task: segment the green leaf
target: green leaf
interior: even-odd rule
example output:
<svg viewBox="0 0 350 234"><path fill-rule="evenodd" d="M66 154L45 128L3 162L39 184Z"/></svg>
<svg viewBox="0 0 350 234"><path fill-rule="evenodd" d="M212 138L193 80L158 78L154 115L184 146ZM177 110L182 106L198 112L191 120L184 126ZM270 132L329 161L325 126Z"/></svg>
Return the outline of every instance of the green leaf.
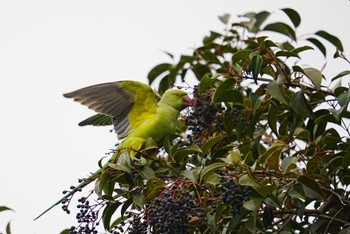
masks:
<svg viewBox="0 0 350 234"><path fill-rule="evenodd" d="M306 168L309 175L319 175L321 167L324 162L324 155L320 154L316 154L307 162L307 166Z"/></svg>
<svg viewBox="0 0 350 234"><path fill-rule="evenodd" d="M282 50L284 51L279 51L275 53L276 57L285 57L289 58L291 57L295 57L300 59L299 55L297 53L290 51Z"/></svg>
<svg viewBox="0 0 350 234"><path fill-rule="evenodd" d="M247 174L242 175L239 179L239 184L245 186L249 186L255 188L257 188L261 186L255 178L249 173Z"/></svg>
<svg viewBox="0 0 350 234"><path fill-rule="evenodd" d="M217 79L217 76L213 76L213 78L211 75L207 74L203 76L199 84L198 90L199 90L200 95L204 94L211 86Z"/></svg>
<svg viewBox="0 0 350 234"><path fill-rule="evenodd" d="M253 78L256 84L257 84L257 80L259 73L260 75L262 65L263 63L263 59L261 55L256 55L258 56L254 56L252 59L251 65L252 69Z"/></svg>
<svg viewBox="0 0 350 234"><path fill-rule="evenodd" d="M309 119L314 119L314 114L311 108L304 95L303 91L299 91L293 95L290 106L296 113L304 117L311 118Z"/></svg>
<svg viewBox="0 0 350 234"><path fill-rule="evenodd" d="M278 138L279 135L277 129L277 116L278 114L277 109L275 105L270 104L268 114L268 122L269 126L273 132Z"/></svg>
<svg viewBox="0 0 350 234"><path fill-rule="evenodd" d="M252 12L246 13L244 16L250 19L250 21L248 22L244 22L244 24L248 29L250 32L254 33L258 33L260 30L260 26L263 24L270 14L271 13L266 11L262 11L258 13Z"/></svg>
<svg viewBox="0 0 350 234"><path fill-rule="evenodd" d="M145 203L152 199L155 193L165 188L166 185L165 184L162 180L156 177L153 177L149 179L146 184L146 188L144 191L144 203Z"/></svg>
<svg viewBox="0 0 350 234"><path fill-rule="evenodd" d="M200 152L201 157L203 157L209 152L211 148L219 142L223 140L226 137L223 135L219 135L217 136L216 136L205 142L203 146L201 148L201 154Z"/></svg>
<svg viewBox="0 0 350 234"><path fill-rule="evenodd" d="M246 202L243 204L243 206L244 208L250 211L255 211L255 212L260 208L258 207L257 207L254 201L255 200L250 200Z"/></svg>
<svg viewBox="0 0 350 234"><path fill-rule="evenodd" d="M125 201L121 209L121 216L125 216L124 215L127 210L133 203L133 197L131 197L126 201Z"/></svg>
<svg viewBox="0 0 350 234"><path fill-rule="evenodd" d="M110 167L116 170L124 171L125 172L130 174L131 172L130 168L124 165L118 164L116 164L110 163L109 166Z"/></svg>
<svg viewBox="0 0 350 234"><path fill-rule="evenodd" d="M315 192L317 194L316 198L322 196L324 196L324 194L317 183L312 179L308 177L305 175L301 175L298 179L298 181L304 185L308 188ZM311 195L311 194L308 194L306 190L305 192L305 188L304 186L304 191L306 196ZM313 198L314 194L312 194L312 196Z"/></svg>
<svg viewBox="0 0 350 234"><path fill-rule="evenodd" d="M223 169L225 167L225 163L217 162L212 164L211 164L204 168L201 173L200 177L200 181L203 181L203 178L206 176L211 175L209 174L220 169Z"/></svg>
<svg viewBox="0 0 350 234"><path fill-rule="evenodd" d="M223 15L218 17L220 21L224 24L228 24L230 18L230 14L227 14L227 13Z"/></svg>
<svg viewBox="0 0 350 234"><path fill-rule="evenodd" d="M194 176L192 171L190 170L183 170L181 174L188 179L190 179L192 182L197 183L197 181Z"/></svg>
<svg viewBox="0 0 350 234"><path fill-rule="evenodd" d="M303 187L301 183L297 183L293 185L288 191L288 195L291 197L292 197L300 199L305 199L305 196Z"/></svg>
<svg viewBox="0 0 350 234"><path fill-rule="evenodd" d="M11 225L9 221L8 224L6 226L6 234L11 234Z"/></svg>
<svg viewBox="0 0 350 234"><path fill-rule="evenodd" d="M340 120L343 115L343 113L345 113L347 109L348 105L344 105L339 109L331 109L329 110L332 115L333 115L336 120L336 122L340 122Z"/></svg>
<svg viewBox="0 0 350 234"><path fill-rule="evenodd" d="M346 70L341 72L331 79L332 82L337 79L341 78L342 77L350 74L350 70Z"/></svg>
<svg viewBox="0 0 350 234"><path fill-rule="evenodd" d="M161 63L163 64L159 64L152 68L150 72L148 74L148 81L150 85L155 81L155 79L163 73L170 70L169 69L173 66L171 64L167 63Z"/></svg>
<svg viewBox="0 0 350 234"><path fill-rule="evenodd" d="M294 157L290 156L285 158L284 158L281 163L281 168L283 173L285 174L289 172L291 170L295 168L296 168L297 158L298 157Z"/></svg>
<svg viewBox="0 0 350 234"><path fill-rule="evenodd" d="M212 174L210 175L209 175L203 178L203 182L207 184L210 184L215 185L220 184L220 180L218 175L216 174Z"/></svg>
<svg viewBox="0 0 350 234"><path fill-rule="evenodd" d="M98 195L100 196L102 195L102 191L104 191L105 187L106 189L110 181L111 175L108 173L103 173L98 181L97 181L95 190ZM108 197L108 195L110 196L113 194L109 193L111 194L106 194Z"/></svg>
<svg viewBox="0 0 350 234"><path fill-rule="evenodd" d="M113 124L112 117L107 115L101 114L96 114L84 120L77 124L80 126L86 126L90 125L95 126L106 126L111 125Z"/></svg>
<svg viewBox="0 0 350 234"><path fill-rule="evenodd" d="M215 91L213 95L213 101L214 103L225 102L236 102L236 100L240 101L241 98L242 100L240 92L234 89L236 82L234 79L230 78L229 78L227 79L221 83Z"/></svg>
<svg viewBox="0 0 350 234"><path fill-rule="evenodd" d="M173 155L174 160L178 163L180 163L188 160L185 159L188 159L190 154L196 153L200 153L202 152L200 148L197 146L195 145L188 148L181 150L176 151Z"/></svg>
<svg viewBox="0 0 350 234"><path fill-rule="evenodd" d="M277 100L283 104L289 105L288 104L288 99L283 88L283 84L279 82L275 81L271 81L267 86L267 90L270 95Z"/></svg>
<svg viewBox="0 0 350 234"><path fill-rule="evenodd" d="M278 22L276 23L272 23L267 25L262 29L265 31L271 31L275 32L280 33L287 36L295 41L296 41L296 37L295 32L290 26L282 22Z"/></svg>
<svg viewBox="0 0 350 234"><path fill-rule="evenodd" d="M0 212L10 210L8 211L12 211L14 210L6 206L0 206Z"/></svg>
<svg viewBox="0 0 350 234"><path fill-rule="evenodd" d="M258 12L255 16L255 24L254 24L257 29L259 30L260 26L263 24L270 14L270 12L266 11L260 11L262 12Z"/></svg>
<svg viewBox="0 0 350 234"><path fill-rule="evenodd" d="M107 205L104 210L102 215L102 219L103 223L105 229L108 230L110 229L110 222L113 215L117 209L122 203L121 203L117 201L113 203L107 203Z"/></svg>
<svg viewBox="0 0 350 234"><path fill-rule="evenodd" d="M298 54L301 52L308 50L314 50L314 48L310 46L302 46L297 48L296 48L290 51L293 53Z"/></svg>
<svg viewBox="0 0 350 234"><path fill-rule="evenodd" d="M274 217L271 207L267 206L264 208L263 217L263 224L266 229L268 227L272 224Z"/></svg>
<svg viewBox="0 0 350 234"><path fill-rule="evenodd" d="M340 40L335 36L325 31L321 30L315 33L315 35L317 35L323 38L328 41L332 44L339 50L342 52L344 51L343 46Z"/></svg>
<svg viewBox="0 0 350 234"><path fill-rule="evenodd" d="M145 165L145 166L142 167L142 169L137 169L137 170L142 177L147 180L154 176L155 176L155 172L149 167Z"/></svg>
<svg viewBox="0 0 350 234"><path fill-rule="evenodd" d="M303 68L304 73L313 83L316 89L319 90L321 86L322 78L323 77L321 71L317 70L319 69L311 68L311 67L309 68Z"/></svg>
<svg viewBox="0 0 350 234"><path fill-rule="evenodd" d="M324 56L325 58L326 56L326 49L325 47L318 39L314 38L307 38L306 40L310 42L317 47Z"/></svg>
<svg viewBox="0 0 350 234"><path fill-rule="evenodd" d="M274 170L278 170L279 165L280 157L282 151L286 145L285 142L278 140L277 139L270 147L270 148L259 157L259 163L261 163L269 168Z"/></svg>
<svg viewBox="0 0 350 234"><path fill-rule="evenodd" d="M292 22L295 28L296 28L300 25L301 19L300 15L294 10L290 8L282 8L284 9L280 9L286 14L287 14L287 15Z"/></svg>
<svg viewBox="0 0 350 234"><path fill-rule="evenodd" d="M192 70L198 80L200 80L207 74L211 74L211 70L210 69L207 65L198 64L194 66L193 65Z"/></svg>
<svg viewBox="0 0 350 234"><path fill-rule="evenodd" d="M337 99L339 103L339 105L343 107L344 106L349 104L350 100L350 90L348 90L348 91L338 96Z"/></svg>
<svg viewBox="0 0 350 234"><path fill-rule="evenodd" d="M303 140L307 142L310 140L310 133L309 131L302 128L297 128L294 132L295 137L298 139Z"/></svg>
<svg viewBox="0 0 350 234"><path fill-rule="evenodd" d="M251 50L239 50L239 51L234 54L233 54L232 58L232 62L233 64L237 63L241 61L247 61L245 60L249 59L249 55L254 51Z"/></svg>
<svg viewBox="0 0 350 234"><path fill-rule="evenodd" d="M62 231L61 230L60 234L70 234L70 230L68 229L66 229Z"/></svg>
<svg viewBox="0 0 350 234"><path fill-rule="evenodd" d="M241 160L241 155L239 150L237 149L233 150L231 150L228 155L227 157L231 160L229 161L234 164L238 164Z"/></svg>

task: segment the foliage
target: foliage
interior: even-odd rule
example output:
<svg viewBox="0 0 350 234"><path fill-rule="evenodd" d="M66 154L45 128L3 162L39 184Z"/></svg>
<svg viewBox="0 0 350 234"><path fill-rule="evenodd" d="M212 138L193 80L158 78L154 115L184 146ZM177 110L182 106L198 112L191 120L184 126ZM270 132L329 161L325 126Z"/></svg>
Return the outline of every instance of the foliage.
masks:
<svg viewBox="0 0 350 234"><path fill-rule="evenodd" d="M304 51L319 50L324 57L328 52L323 42L331 43L336 49L335 57L345 58L341 41L326 31L318 31L301 39L296 32L302 20L295 10L287 8L282 10L290 22L269 22L271 14L266 11L245 14L235 23L230 23L230 15L218 17L226 27L223 33L211 31L203 40L203 45L195 49L191 55L181 55L177 62L159 64L150 71L148 77L150 84L159 83L159 94L175 85L184 86L188 80L198 79L197 84L193 89L194 106L184 112L178 123L178 135L164 139L164 147L159 150L150 140L139 154L146 158L147 162L132 161L125 155L104 172L96 183L95 192L100 198L93 204L86 203L87 197L82 198L77 218L81 222L70 232L92 233L100 222L112 233L173 233L177 232L186 233L271 233L275 232L302 233L350 233L350 202L348 186L350 182L350 144L349 113L350 89L341 85L341 78L350 74L350 71L343 71L332 77L325 77L321 70L311 67L301 66L301 56ZM281 40L273 40L267 35L278 36ZM171 225L165 225L166 220L172 220ZM64 206L67 211L69 199Z"/></svg>
<svg viewBox="0 0 350 234"><path fill-rule="evenodd" d="M9 234L13 233L11 231L11 224L9 221L6 226L5 233L5 234ZM0 206L0 212L7 211L13 211L12 209L6 206ZM0 234L2 234L2 232L0 232Z"/></svg>

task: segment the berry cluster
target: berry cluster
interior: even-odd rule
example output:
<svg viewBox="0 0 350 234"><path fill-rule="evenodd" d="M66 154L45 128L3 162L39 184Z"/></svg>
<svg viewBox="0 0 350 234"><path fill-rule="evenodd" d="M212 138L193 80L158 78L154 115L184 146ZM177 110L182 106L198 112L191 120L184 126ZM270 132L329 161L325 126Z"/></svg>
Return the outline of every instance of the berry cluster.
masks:
<svg viewBox="0 0 350 234"><path fill-rule="evenodd" d="M82 190L82 188L78 186L79 187L71 186L70 185L70 190L65 190L61 192L64 194L70 193L69 194L71 195L70 198L69 198L62 200L62 210L68 214L70 214L69 205L71 196L72 196L77 192L81 192ZM84 180L82 179L78 179L79 183L80 183Z"/></svg>
<svg viewBox="0 0 350 234"><path fill-rule="evenodd" d="M88 199L88 197L82 197L78 200L79 204L78 203L77 208L81 210L80 211L76 216L77 222L80 224L76 227L72 226L70 230L70 234L76 234L80 233L85 234L97 234L98 232L96 229L99 224L99 220L98 215L99 211L103 206L105 204L99 203L91 205Z"/></svg>
<svg viewBox="0 0 350 234"><path fill-rule="evenodd" d="M193 140L195 144L201 145L205 139L213 133L215 129L215 125L219 123L217 120L218 115L223 111L223 107L219 104L212 104L212 90L207 90L204 94L200 95L198 88L198 86L195 86L193 92L193 100L194 100L192 108L186 120L186 125L190 127L187 128L192 132L192 136L187 140L191 141Z"/></svg>
<svg viewBox="0 0 350 234"><path fill-rule="evenodd" d="M190 223L191 217L197 217L202 220L205 220L204 211L193 199L189 192L184 190L178 185L173 184L170 188L163 191L148 204L143 212L139 214L139 216L133 218L128 229L128 233L133 234L142 234L153 233L162 234L185 233L190 233L190 231L195 229ZM122 229L118 228L120 232L121 230ZM118 232L112 232L115 233L120 233Z"/></svg>
<svg viewBox="0 0 350 234"><path fill-rule="evenodd" d="M232 215L235 215L240 214L241 210L243 206L243 203L249 200L249 190L247 186L243 186L236 184L236 182L231 178L228 179L224 177L221 177L220 179L222 186L222 192L221 196L222 202L226 204L231 206L232 210L231 211Z"/></svg>

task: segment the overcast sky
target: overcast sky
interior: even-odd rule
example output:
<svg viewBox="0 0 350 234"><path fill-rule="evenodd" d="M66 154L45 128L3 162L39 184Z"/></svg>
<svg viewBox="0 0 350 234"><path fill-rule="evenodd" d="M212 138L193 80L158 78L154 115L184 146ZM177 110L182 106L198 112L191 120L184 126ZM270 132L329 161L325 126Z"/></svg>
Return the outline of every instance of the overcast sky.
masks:
<svg viewBox="0 0 350 234"><path fill-rule="evenodd" d="M219 31L224 28L217 17L227 12L234 16L252 11L268 10L275 13L271 18L287 20L277 9L288 7L294 8L302 15L302 21L298 34L313 32L323 29L338 36L344 42L345 54L350 48L350 35L349 31L350 13L350 2L346 0L328 1L324 0L312 1L282 0L278 1L246 0L215 0L182 0L170 1L160 0L144 1L138 0L120 1L62 0L58 1L42 0L1 0L0 5L0 103L2 110L0 116L0 204L13 208L15 212L0 212L0 233L4 230L6 223L11 219L13 234L25 233L36 234L58 233L65 228L75 224L75 215L66 215L59 206L34 223L33 218L55 201L61 197L61 191L76 183L78 178L84 177L97 169L97 162L107 152L115 146L116 140L115 134L109 133L110 128L77 127L77 122L94 113L83 106L62 97L63 93L89 85L111 81L130 79L146 82L147 73L156 64L170 61L162 49L175 54L190 53L192 48L201 44L201 39L211 30ZM344 70L350 70L350 65L341 59L333 60L330 55L325 74L331 77ZM315 52L302 62L319 69L325 63L319 52Z"/></svg>

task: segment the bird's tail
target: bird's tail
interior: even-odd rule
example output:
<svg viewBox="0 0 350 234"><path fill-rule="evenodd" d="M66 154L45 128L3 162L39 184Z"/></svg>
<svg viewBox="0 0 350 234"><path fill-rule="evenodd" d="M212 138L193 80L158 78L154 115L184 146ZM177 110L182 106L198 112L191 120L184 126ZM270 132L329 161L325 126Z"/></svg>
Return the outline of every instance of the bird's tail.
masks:
<svg viewBox="0 0 350 234"><path fill-rule="evenodd" d="M38 219L56 206L62 203L67 200L77 192L79 191L87 185L94 181L99 177L101 176L102 172L103 172L109 168L111 162L116 162L114 161L118 160L118 163L124 164L121 162L119 162L119 159L122 159L122 161L126 160L130 161L130 157L128 152L132 152L136 154L134 149L128 149L120 146L122 146L123 145L119 145L109 161L106 163L98 170L86 179L79 184L79 185L75 187L70 191L67 192L63 197L48 208L34 219L34 221ZM119 158L119 157L123 152L127 152L127 155L124 157Z"/></svg>
<svg viewBox="0 0 350 234"><path fill-rule="evenodd" d="M89 184L97 178L102 172L102 170L108 167L109 163L106 163L103 168L98 170L89 177L83 181L77 186L72 189L72 190L67 192L63 197L48 208L35 218L34 221L38 219L46 213L52 209L56 206L62 203L68 199L78 191L79 191L87 185Z"/></svg>

